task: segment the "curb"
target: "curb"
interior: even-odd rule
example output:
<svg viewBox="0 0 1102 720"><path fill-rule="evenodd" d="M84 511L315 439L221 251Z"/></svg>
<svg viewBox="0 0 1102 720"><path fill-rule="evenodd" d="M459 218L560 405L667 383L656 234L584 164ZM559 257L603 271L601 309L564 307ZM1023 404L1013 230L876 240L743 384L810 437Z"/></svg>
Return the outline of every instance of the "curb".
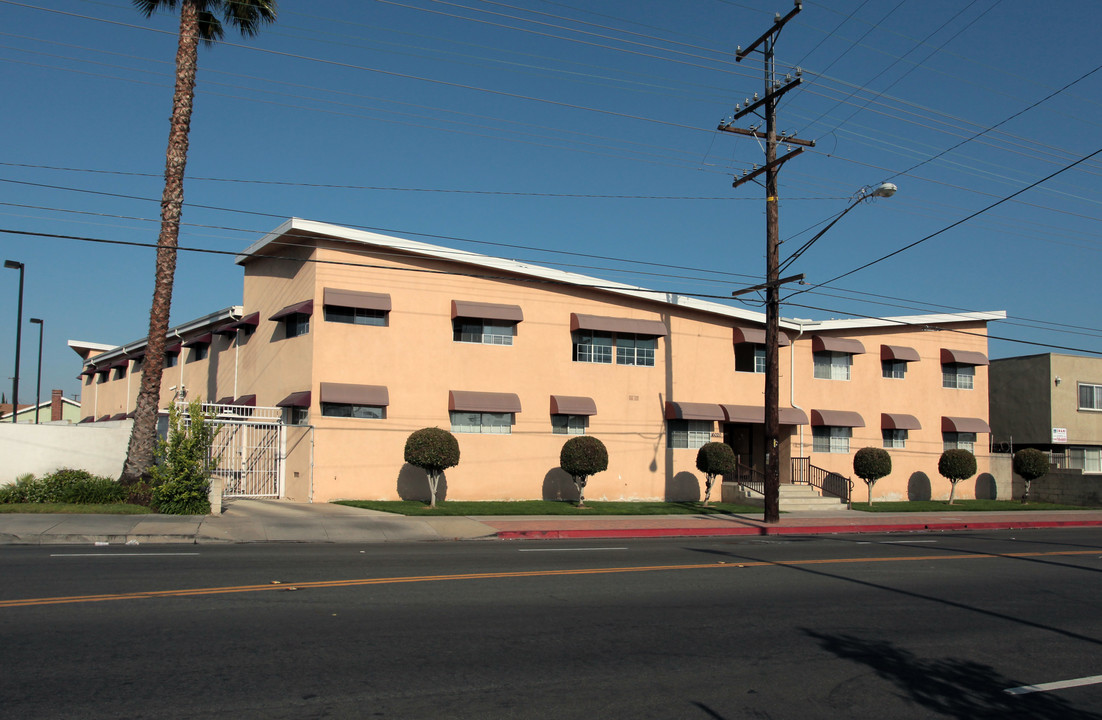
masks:
<svg viewBox="0 0 1102 720"><path fill-rule="evenodd" d="M729 528L655 528L607 529L509 530L496 533L496 538L503 540L539 539L604 539L627 538L750 536L887 533L898 532L926 532L973 530L1060 528L1065 527L1102 527L1102 520L1093 521L1021 521L928 523L869 525L768 526Z"/></svg>

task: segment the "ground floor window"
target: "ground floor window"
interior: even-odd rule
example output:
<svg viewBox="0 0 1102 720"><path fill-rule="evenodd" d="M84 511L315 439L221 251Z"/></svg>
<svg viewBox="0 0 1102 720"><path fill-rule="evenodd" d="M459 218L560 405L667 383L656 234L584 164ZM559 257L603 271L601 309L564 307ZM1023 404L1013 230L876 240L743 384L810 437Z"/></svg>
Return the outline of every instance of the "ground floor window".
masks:
<svg viewBox="0 0 1102 720"><path fill-rule="evenodd" d="M714 426L712 421L698 420L685 420L669 419L668 424L668 444L671 449L697 449L710 441L712 431Z"/></svg>
<svg viewBox="0 0 1102 720"><path fill-rule="evenodd" d="M551 418L552 432L555 434L584 435L588 424L588 417L584 415L575 415L553 414Z"/></svg>
<svg viewBox="0 0 1102 720"><path fill-rule="evenodd" d="M883 448L905 448L908 432L906 429L883 429Z"/></svg>
<svg viewBox="0 0 1102 720"><path fill-rule="evenodd" d="M1071 447L1067 448L1068 468L1080 469L1086 472L1102 472L1102 448L1096 447Z"/></svg>
<svg viewBox="0 0 1102 720"><path fill-rule="evenodd" d="M824 453L839 453L844 454L849 453L850 440L852 436L852 428L836 426L816 426L812 428L813 434L813 451Z"/></svg>
<svg viewBox="0 0 1102 720"><path fill-rule="evenodd" d="M511 427L514 421L514 413L450 411L451 431L457 433L502 434L511 434Z"/></svg>
<svg viewBox="0 0 1102 720"><path fill-rule="evenodd" d="M976 433L972 432L943 432L943 450L958 449L963 449L973 453L976 440Z"/></svg>
<svg viewBox="0 0 1102 720"><path fill-rule="evenodd" d="M386 419L386 408L382 406L361 405L345 403L341 403L321 402L321 416L332 417L359 418L364 419Z"/></svg>

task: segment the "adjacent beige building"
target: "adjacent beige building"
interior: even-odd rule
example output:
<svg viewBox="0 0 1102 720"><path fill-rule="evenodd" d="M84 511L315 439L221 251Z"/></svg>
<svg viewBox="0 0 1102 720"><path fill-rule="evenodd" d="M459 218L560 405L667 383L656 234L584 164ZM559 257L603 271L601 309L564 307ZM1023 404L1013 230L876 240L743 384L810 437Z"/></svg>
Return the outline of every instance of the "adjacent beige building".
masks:
<svg viewBox="0 0 1102 720"><path fill-rule="evenodd" d="M463 459L446 473L446 499L526 499L560 497L569 483L557 467L559 450L571 433L600 437L610 452L609 470L592 477L586 495L594 499L695 499L701 496L702 477L695 467L696 447L712 439L731 443L751 479L763 466L764 316L760 313L519 262L293 218L237 256L244 271L243 303L173 328L160 401L197 398L221 404L227 418L245 419L267 407L280 408L283 428L280 495L294 500L393 499L426 495L424 475L403 463L403 446L410 432L427 425L448 428L458 436ZM1001 311L821 322L784 320L781 360L782 481L805 480L814 469L851 476L853 453L862 446L889 447L894 472L876 485L877 498L945 497L950 485L937 474L937 458L945 447L966 447L976 452L981 474L989 472L987 322L1005 317ZM84 364L83 416L93 421L125 417L134 407L145 340L88 354Z"/></svg>

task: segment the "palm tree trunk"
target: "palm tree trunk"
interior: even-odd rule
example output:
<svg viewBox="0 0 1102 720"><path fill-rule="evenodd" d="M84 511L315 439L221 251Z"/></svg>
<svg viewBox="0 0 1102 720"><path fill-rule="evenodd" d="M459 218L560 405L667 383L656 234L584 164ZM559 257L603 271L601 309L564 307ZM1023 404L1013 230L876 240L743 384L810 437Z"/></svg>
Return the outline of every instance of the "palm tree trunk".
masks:
<svg viewBox="0 0 1102 720"><path fill-rule="evenodd" d="M156 440L156 418L158 409L178 243L179 227L183 201L183 184L188 152L190 122L193 106L199 38L198 11L194 0L184 0L181 4L180 25L176 63L176 79L165 167L165 181L161 205L161 226L156 256L155 283L150 316L149 332L140 388L136 403L134 424L129 442L127 457L120 481L125 484L137 483L153 463Z"/></svg>

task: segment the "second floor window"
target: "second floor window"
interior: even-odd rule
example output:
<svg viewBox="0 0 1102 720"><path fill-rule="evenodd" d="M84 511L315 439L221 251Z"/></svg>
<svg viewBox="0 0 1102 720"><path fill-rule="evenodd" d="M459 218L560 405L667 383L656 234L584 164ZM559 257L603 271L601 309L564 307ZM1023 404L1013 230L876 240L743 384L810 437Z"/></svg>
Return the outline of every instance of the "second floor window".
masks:
<svg viewBox="0 0 1102 720"><path fill-rule="evenodd" d="M814 363L814 377L818 379L841 380L850 380L851 376L852 354L830 351L819 351L813 353Z"/></svg>
<svg viewBox="0 0 1102 720"><path fill-rule="evenodd" d="M882 360L882 377L892 379L901 379L905 378L908 362L901 360Z"/></svg>
<svg viewBox="0 0 1102 720"><path fill-rule="evenodd" d="M655 353L657 346L657 337L627 333L613 333L589 330L577 330L572 333L573 347L573 361L578 362L612 364L614 355L616 364L653 367L655 363Z"/></svg>
<svg viewBox="0 0 1102 720"><path fill-rule="evenodd" d="M498 345L512 345L516 331L517 323L508 321L474 318L456 317L453 321L453 341L462 342Z"/></svg>
<svg viewBox="0 0 1102 720"><path fill-rule="evenodd" d="M310 321L310 315L302 313L293 313L284 317L283 321L285 328L285 337L292 338L307 334L309 333Z"/></svg>
<svg viewBox="0 0 1102 720"><path fill-rule="evenodd" d="M972 390L974 386L975 366L956 363L947 363L942 365L943 383L943 387L947 388L964 389Z"/></svg>
<svg viewBox="0 0 1102 720"><path fill-rule="evenodd" d="M1079 399L1078 406L1080 410L1102 410L1102 385L1088 384L1081 383L1078 387L1078 391Z"/></svg>
<svg viewBox="0 0 1102 720"><path fill-rule="evenodd" d="M324 305L324 318L326 322L379 326L386 326L388 322L388 312L383 310L350 307L331 305Z"/></svg>
<svg viewBox="0 0 1102 720"><path fill-rule="evenodd" d="M735 371L740 372L765 373L766 369L766 346L761 344L753 343L739 343L735 345Z"/></svg>

